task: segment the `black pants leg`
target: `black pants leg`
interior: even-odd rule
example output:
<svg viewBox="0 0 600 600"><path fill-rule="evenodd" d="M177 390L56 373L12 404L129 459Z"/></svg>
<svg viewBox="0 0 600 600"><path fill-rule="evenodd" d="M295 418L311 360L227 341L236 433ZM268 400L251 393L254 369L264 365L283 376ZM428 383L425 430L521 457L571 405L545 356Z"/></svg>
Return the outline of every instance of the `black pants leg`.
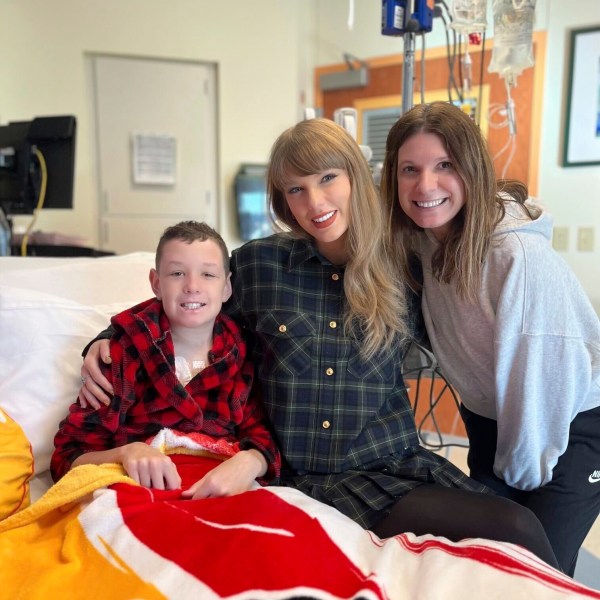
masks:
<svg viewBox="0 0 600 600"><path fill-rule="evenodd" d="M562 570L572 576L575 570L577 558L580 547L600 512L600 408L580 413L571 423L568 447L554 468L552 481L537 490L525 492L512 488L493 474L493 466L497 435L496 422L479 416L461 406L461 411L470 441L469 462L472 477L487 484L500 494L513 499L527 507L537 516L544 528Z"/></svg>
<svg viewBox="0 0 600 600"><path fill-rule="evenodd" d="M431 534L445 537L453 541L476 537L517 544L526 548L555 568L559 567L543 528L539 521L530 510L508 499L486 494L446 487L436 484L424 484L410 491L395 504L388 516L372 529L376 534L383 538L409 531L417 535Z"/></svg>

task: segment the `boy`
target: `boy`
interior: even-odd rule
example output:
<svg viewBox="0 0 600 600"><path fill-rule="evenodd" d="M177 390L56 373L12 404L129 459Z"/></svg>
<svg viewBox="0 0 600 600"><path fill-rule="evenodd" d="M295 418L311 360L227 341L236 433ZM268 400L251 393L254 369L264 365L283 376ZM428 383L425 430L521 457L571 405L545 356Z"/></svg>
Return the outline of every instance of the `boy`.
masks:
<svg viewBox="0 0 600 600"><path fill-rule="evenodd" d="M55 437L55 449L51 462L52 477L56 481L72 467L83 464L121 463L130 477L142 485L162 489L178 489L183 483L173 457L167 456L145 442L166 428L185 434L203 433L218 442L228 441L232 456L208 472L183 493L183 497L196 498L237 494L250 489L257 478L271 479L279 474L280 455L265 425L261 407L249 397L253 376L253 364L246 360L246 346L236 323L221 312L222 305L232 294L228 252L222 237L206 224L188 220L167 228L160 239L156 253L156 268L150 270L150 281L155 297L117 315L111 320L115 331L110 344L112 364L105 368L115 391L111 403L97 411L82 408L76 403L72 404Z"/></svg>

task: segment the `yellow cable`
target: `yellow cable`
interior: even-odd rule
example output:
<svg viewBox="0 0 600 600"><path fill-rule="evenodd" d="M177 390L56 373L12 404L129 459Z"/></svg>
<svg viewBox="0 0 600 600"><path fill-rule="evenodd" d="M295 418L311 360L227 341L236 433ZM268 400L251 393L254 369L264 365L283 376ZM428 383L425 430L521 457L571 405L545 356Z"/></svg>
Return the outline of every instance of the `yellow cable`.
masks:
<svg viewBox="0 0 600 600"><path fill-rule="evenodd" d="M38 200L36 208L34 209L34 213L32 218L23 237L21 245L21 256L27 256L27 244L30 233L37 219L39 212L42 208L44 203L46 193L47 181L47 168L45 159L41 151L36 147L34 151L39 161L41 170L42 178Z"/></svg>

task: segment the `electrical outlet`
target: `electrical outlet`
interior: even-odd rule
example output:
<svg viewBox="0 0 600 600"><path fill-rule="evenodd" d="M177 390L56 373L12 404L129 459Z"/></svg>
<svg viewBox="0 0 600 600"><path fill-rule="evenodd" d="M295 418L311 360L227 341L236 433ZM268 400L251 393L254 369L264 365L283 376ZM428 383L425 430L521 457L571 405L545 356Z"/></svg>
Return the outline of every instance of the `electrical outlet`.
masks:
<svg viewBox="0 0 600 600"><path fill-rule="evenodd" d="M578 232L577 249L581 252L592 252L594 249L594 227L579 227Z"/></svg>
<svg viewBox="0 0 600 600"><path fill-rule="evenodd" d="M553 231L552 242L553 248L558 252L565 252L568 250L569 236L569 228L565 226L561 227L554 227Z"/></svg>

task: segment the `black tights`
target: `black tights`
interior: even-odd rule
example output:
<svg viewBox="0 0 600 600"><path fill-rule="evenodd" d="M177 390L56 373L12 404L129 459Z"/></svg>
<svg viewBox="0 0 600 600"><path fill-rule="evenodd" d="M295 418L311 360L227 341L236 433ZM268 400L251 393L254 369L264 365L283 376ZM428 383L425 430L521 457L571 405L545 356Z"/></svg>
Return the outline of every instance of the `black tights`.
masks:
<svg viewBox="0 0 600 600"><path fill-rule="evenodd" d="M417 535L431 534L445 537L452 541L476 537L517 544L526 548L553 567L560 568L542 525L534 514L528 509L510 500L500 497L432 484L426 484L415 488L406 494L393 506L391 511L373 530L379 537L386 538L405 532L411 532Z"/></svg>

